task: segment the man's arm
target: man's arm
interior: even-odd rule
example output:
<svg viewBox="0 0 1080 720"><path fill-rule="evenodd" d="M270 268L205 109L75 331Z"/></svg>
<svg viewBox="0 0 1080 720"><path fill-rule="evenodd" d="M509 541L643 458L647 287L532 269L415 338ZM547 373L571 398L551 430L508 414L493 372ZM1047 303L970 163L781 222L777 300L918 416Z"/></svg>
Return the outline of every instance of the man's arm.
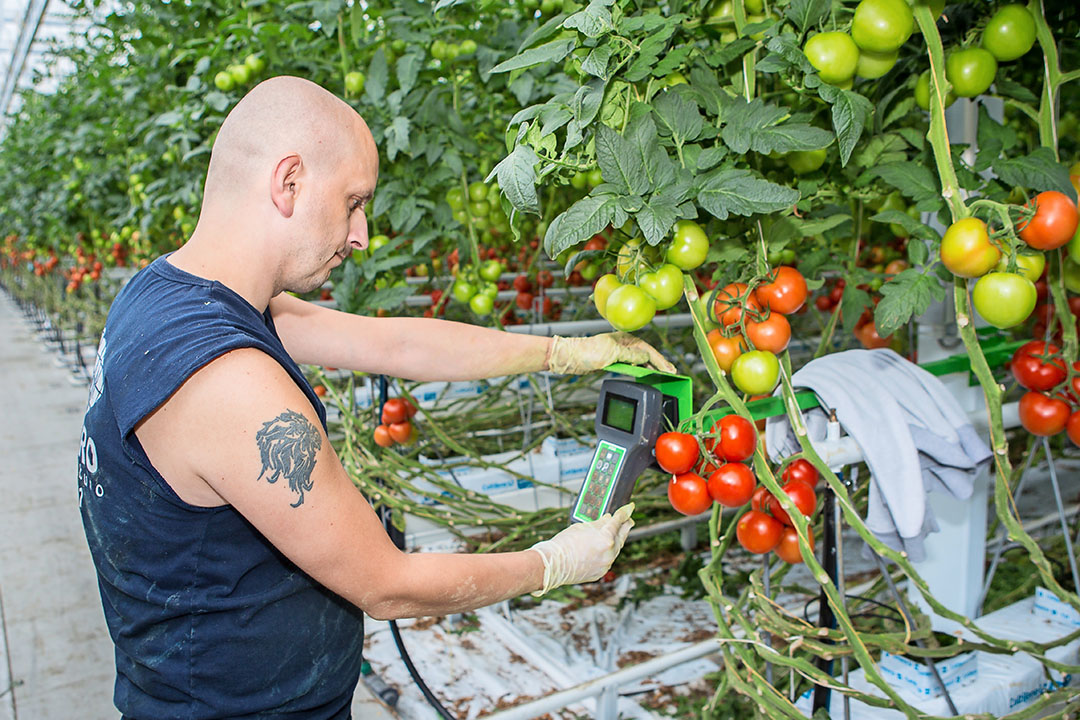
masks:
<svg viewBox="0 0 1080 720"><path fill-rule="evenodd" d="M272 299L270 307L278 333L291 356L299 363L358 370L418 381L476 379L546 370L551 338L503 332L494 329L440 319L397 317L378 318L350 314L316 305L283 293Z"/></svg>
<svg viewBox="0 0 1080 720"><path fill-rule="evenodd" d="M470 610L542 588L545 564L539 552L527 551L481 555L455 554L406 554L397 549L389 539L373 509L349 479L328 440L309 401L277 362L257 349L232 350L199 370L165 403L139 424L135 433L151 461L182 498L194 504L231 504L289 559L323 585L378 619L439 615Z"/></svg>
<svg viewBox="0 0 1080 720"><path fill-rule="evenodd" d="M271 300L270 307L280 337L291 356L299 363L364 371L419 381L477 379L551 369L556 372L579 374L600 369L616 361L650 365L667 372L674 372L676 368L647 343L625 333L611 333L582 338L552 338L505 332L464 323L424 318L372 318L345 313L316 305L282 293Z"/></svg>

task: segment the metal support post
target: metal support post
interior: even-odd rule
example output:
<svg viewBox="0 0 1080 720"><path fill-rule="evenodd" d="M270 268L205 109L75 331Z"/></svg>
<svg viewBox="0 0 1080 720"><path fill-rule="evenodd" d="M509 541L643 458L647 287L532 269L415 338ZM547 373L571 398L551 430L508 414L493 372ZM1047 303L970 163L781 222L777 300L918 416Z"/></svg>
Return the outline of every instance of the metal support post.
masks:
<svg viewBox="0 0 1080 720"><path fill-rule="evenodd" d="M1063 534L1063 541L1066 545L1066 549L1073 580L1073 588L1080 588L1076 560L1071 541L1071 534L1067 525L1056 469L1052 456L1047 437L1043 437L1042 442L1047 458L1052 486Z"/></svg>

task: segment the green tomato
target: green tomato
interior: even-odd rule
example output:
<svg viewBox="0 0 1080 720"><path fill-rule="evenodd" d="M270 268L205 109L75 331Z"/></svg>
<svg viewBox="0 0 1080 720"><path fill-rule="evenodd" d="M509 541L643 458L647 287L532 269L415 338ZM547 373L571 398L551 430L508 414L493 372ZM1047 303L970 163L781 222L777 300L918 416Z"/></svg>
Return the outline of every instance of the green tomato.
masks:
<svg viewBox="0 0 1080 720"><path fill-rule="evenodd" d="M590 261L585 263L579 272L582 278L587 281L591 281L595 279L599 273L600 268L597 263Z"/></svg>
<svg viewBox="0 0 1080 720"><path fill-rule="evenodd" d="M561 0L541 0L539 8L542 15L552 15L561 10L562 5Z"/></svg>
<svg viewBox="0 0 1080 720"><path fill-rule="evenodd" d="M1037 291L1033 283L1022 275L1002 272L989 272L977 281L972 292L972 299L977 313L991 325L1002 329L1018 325L1028 318L1035 306L1037 298Z"/></svg>
<svg viewBox="0 0 1080 720"><path fill-rule="evenodd" d="M454 298L460 302L464 303L468 302L477 292L476 286L464 279L458 278L453 285L452 292Z"/></svg>
<svg viewBox="0 0 1080 720"><path fill-rule="evenodd" d="M226 92L232 89L235 83L230 72L224 71L220 71L215 75L214 82L216 88L222 92Z"/></svg>
<svg viewBox="0 0 1080 720"><path fill-rule="evenodd" d="M599 314L606 319L606 304L612 292L616 289L622 286L616 275L609 273L600 277L595 284L593 290L593 302Z"/></svg>
<svg viewBox="0 0 1080 720"><path fill-rule="evenodd" d="M236 85L246 85L250 79L251 72L246 65L237 64L235 65L231 65L228 69Z"/></svg>
<svg viewBox="0 0 1080 720"><path fill-rule="evenodd" d="M811 37L804 45L804 52L809 61L818 71L822 81L835 85L843 85L853 78L859 58L859 49L848 34L836 31L819 33Z"/></svg>
<svg viewBox="0 0 1080 720"><path fill-rule="evenodd" d="M448 205L455 211L464 208L464 194L460 187L453 187L446 193L445 198Z"/></svg>
<svg viewBox="0 0 1080 720"><path fill-rule="evenodd" d="M656 308L655 301L643 290L635 285L622 285L611 292L605 305L606 319L618 330L626 332L633 332L643 327L651 321L655 314Z"/></svg>
<svg viewBox="0 0 1080 720"><path fill-rule="evenodd" d="M480 316L485 316L491 313L494 306L494 299L488 295L481 292L476 294L468 300L470 308L474 313Z"/></svg>
<svg viewBox="0 0 1080 720"><path fill-rule="evenodd" d="M763 0L744 0L744 8L747 13L754 14L758 14L763 12Z"/></svg>
<svg viewBox="0 0 1080 720"><path fill-rule="evenodd" d="M917 105L924 110L929 110L930 106L930 71L926 70L920 75L916 83L914 90L914 97ZM956 95L951 87L950 87L945 100L945 108L954 103L956 99Z"/></svg>
<svg viewBox="0 0 1080 720"><path fill-rule="evenodd" d="M436 40L431 43L430 51L433 58L440 61L446 59L447 55L447 44L442 40Z"/></svg>
<svg viewBox="0 0 1080 720"><path fill-rule="evenodd" d="M912 33L915 25L912 10L905 0L861 0L855 11L852 23L851 34L856 45L862 50L880 53L890 53L896 51L905 43Z"/></svg>
<svg viewBox="0 0 1080 720"><path fill-rule="evenodd" d="M785 161L790 168L798 175L804 175L815 171L822 167L825 161L827 154L826 148L817 150L799 151L790 152L784 156Z"/></svg>
<svg viewBox="0 0 1080 720"><path fill-rule="evenodd" d="M490 282L496 282L503 273L503 264L497 260L492 259L487 261L480 267L479 272L480 277Z"/></svg>
<svg viewBox="0 0 1080 720"><path fill-rule="evenodd" d="M474 216L483 217L487 217L490 213L491 209L491 205L486 199L470 203L470 211Z"/></svg>
<svg viewBox="0 0 1080 720"><path fill-rule="evenodd" d="M469 218L468 212L464 208L461 208L453 210L452 215L453 219L458 223L463 225L467 223Z"/></svg>
<svg viewBox="0 0 1080 720"><path fill-rule="evenodd" d="M752 395L767 394L771 393L776 386L779 378L779 363L775 354L761 350L752 350L741 354L735 360L731 368L731 374L734 384L741 392Z"/></svg>
<svg viewBox="0 0 1080 720"><path fill-rule="evenodd" d="M350 71L345 76L345 86L347 94L353 96L359 95L363 90L366 78L363 72L357 71Z"/></svg>
<svg viewBox="0 0 1080 720"><path fill-rule="evenodd" d="M877 79L888 73L896 63L899 55L898 51L883 53L877 53L870 51L860 51L855 73L859 77L867 79Z"/></svg>
<svg viewBox="0 0 1080 720"><path fill-rule="evenodd" d="M1065 287L1069 292L1076 293L1080 293L1080 265L1070 257L1066 257L1063 266L1063 275Z"/></svg>
<svg viewBox="0 0 1080 720"><path fill-rule="evenodd" d="M913 7L921 5L925 5L929 7L935 21L942 15L945 5L945 0L908 0L908 4Z"/></svg>
<svg viewBox="0 0 1080 720"><path fill-rule="evenodd" d="M486 199L488 191L486 184L481 181L475 181L468 186L469 198L471 202L478 202Z"/></svg>
<svg viewBox="0 0 1080 720"><path fill-rule="evenodd" d="M667 262L654 272L646 273L640 277L637 283L655 302L656 310L664 310L672 307L677 304L683 293L683 274L679 267Z"/></svg>
<svg viewBox="0 0 1080 720"><path fill-rule="evenodd" d="M595 168L588 172L587 181L590 187L598 187L603 181L602 171L599 168Z"/></svg>
<svg viewBox="0 0 1080 720"><path fill-rule="evenodd" d="M666 255L667 261L681 270L691 270L697 268L705 261L709 247L708 237L699 224L691 220L678 220L675 225L675 232Z"/></svg>
<svg viewBox="0 0 1080 720"><path fill-rule="evenodd" d="M466 38L468 39L463 40L459 47L460 53L462 55L469 55L475 53L478 47L476 41Z"/></svg>
<svg viewBox="0 0 1080 720"><path fill-rule="evenodd" d="M588 182L588 177L587 173L581 172L577 172L571 177L570 182L571 186L579 190L583 190L586 186Z"/></svg>
<svg viewBox="0 0 1080 720"><path fill-rule="evenodd" d="M1030 11L1022 5L1014 4L1001 7L990 19L983 31L980 45L991 53L999 63L1017 59L1030 51L1036 40L1036 27L1034 19Z"/></svg>
<svg viewBox="0 0 1080 720"><path fill-rule="evenodd" d="M1027 253L1021 252L1017 252L1016 261L1017 272L1033 282L1039 280L1044 270L1046 263L1045 255L1041 252L1036 251ZM1003 254L995 269L1000 272L1007 272L1009 260L1009 256Z"/></svg>
<svg viewBox="0 0 1080 720"><path fill-rule="evenodd" d="M994 81L997 68L997 60L988 50L973 47L953 51L946 60L946 76L958 97L974 97L985 93Z"/></svg>
<svg viewBox="0 0 1080 720"><path fill-rule="evenodd" d="M1066 248L1067 249L1068 257L1075 262L1080 263L1080 227L1079 225L1073 238L1069 242Z"/></svg>
<svg viewBox="0 0 1080 720"><path fill-rule="evenodd" d="M369 250L373 252L386 245L389 243L389 237L383 234L378 234L369 238Z"/></svg>
<svg viewBox="0 0 1080 720"><path fill-rule="evenodd" d="M259 56L255 54L249 54L245 59L244 63L250 71L252 75L257 75L265 68L265 61Z"/></svg>

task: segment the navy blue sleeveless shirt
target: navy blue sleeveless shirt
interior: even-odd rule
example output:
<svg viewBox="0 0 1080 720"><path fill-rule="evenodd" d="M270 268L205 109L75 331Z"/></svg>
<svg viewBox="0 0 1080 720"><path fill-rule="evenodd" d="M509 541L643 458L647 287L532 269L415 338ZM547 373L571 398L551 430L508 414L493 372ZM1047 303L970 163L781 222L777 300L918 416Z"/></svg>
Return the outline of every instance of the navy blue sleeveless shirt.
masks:
<svg viewBox="0 0 1080 720"><path fill-rule="evenodd" d="M269 310L262 314L229 288L179 270L162 257L137 274L118 295L110 310L100 346L83 427L78 469L79 504L87 538L97 572L105 616L114 643L117 675L113 701L126 718L138 720L245 718L334 719L349 718L351 700L360 672L363 637L361 611L322 586L291 563L231 506L195 507L181 500L148 460L133 431L137 423L165 401L194 372L228 350L256 347L278 361L307 395L325 426L325 409L278 338Z"/></svg>

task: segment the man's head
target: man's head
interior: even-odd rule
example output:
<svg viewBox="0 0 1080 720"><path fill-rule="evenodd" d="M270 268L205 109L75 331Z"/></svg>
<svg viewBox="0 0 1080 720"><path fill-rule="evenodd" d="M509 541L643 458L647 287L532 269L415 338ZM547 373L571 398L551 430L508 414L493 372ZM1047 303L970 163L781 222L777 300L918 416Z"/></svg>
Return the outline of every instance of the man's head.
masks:
<svg viewBox="0 0 1080 720"><path fill-rule="evenodd" d="M205 223L243 235L255 246L246 248L271 261L278 290L304 292L317 288L353 249L367 247L367 225L364 207L373 194L378 172L378 157L374 141L363 119L348 105L319 86L301 78L281 76L266 80L252 89L225 118L214 143L207 176L200 225Z"/></svg>

